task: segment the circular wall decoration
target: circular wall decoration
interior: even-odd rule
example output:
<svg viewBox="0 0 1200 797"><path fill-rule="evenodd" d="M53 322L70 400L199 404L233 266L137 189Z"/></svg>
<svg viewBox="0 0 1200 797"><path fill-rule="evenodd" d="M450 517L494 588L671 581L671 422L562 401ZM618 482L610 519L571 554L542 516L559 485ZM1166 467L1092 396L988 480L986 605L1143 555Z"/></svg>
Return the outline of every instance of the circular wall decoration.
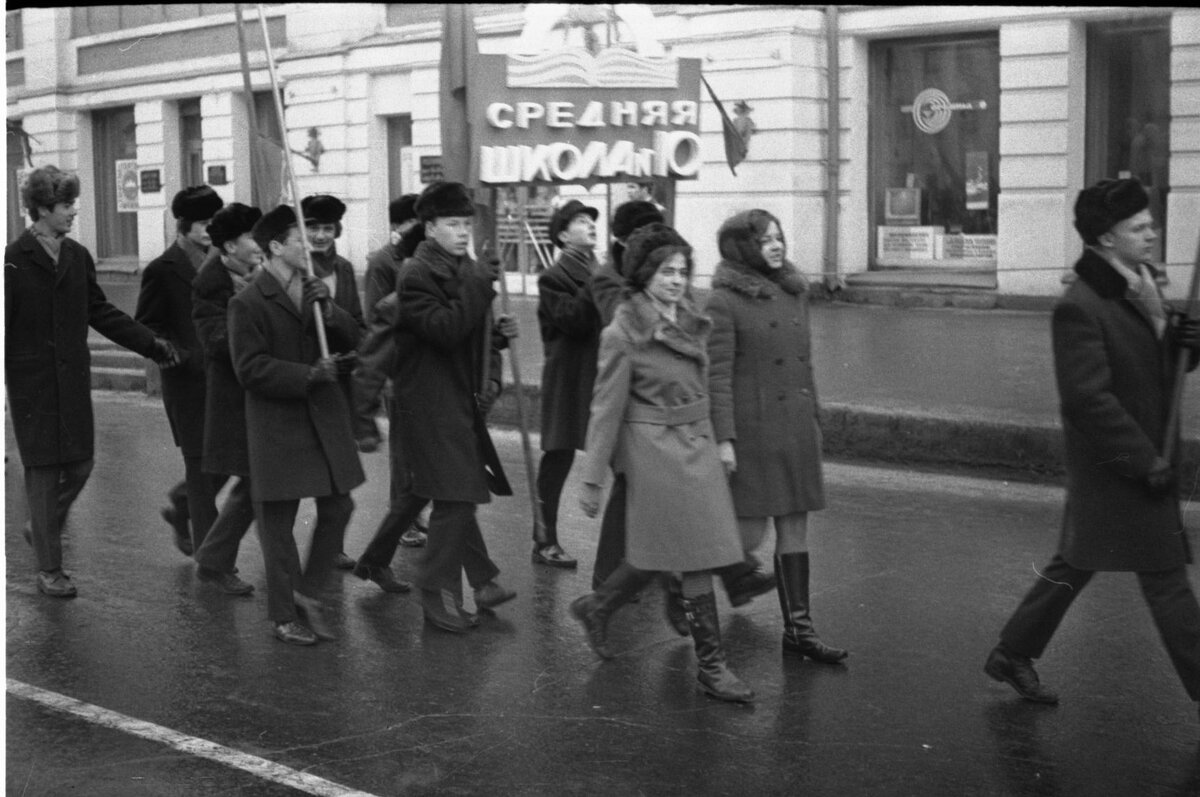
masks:
<svg viewBox="0 0 1200 797"><path fill-rule="evenodd" d="M952 113L951 103L948 96L941 90L934 88L929 88L920 92L913 101L912 110L912 116L917 128L928 134L935 134L946 128L950 121Z"/></svg>

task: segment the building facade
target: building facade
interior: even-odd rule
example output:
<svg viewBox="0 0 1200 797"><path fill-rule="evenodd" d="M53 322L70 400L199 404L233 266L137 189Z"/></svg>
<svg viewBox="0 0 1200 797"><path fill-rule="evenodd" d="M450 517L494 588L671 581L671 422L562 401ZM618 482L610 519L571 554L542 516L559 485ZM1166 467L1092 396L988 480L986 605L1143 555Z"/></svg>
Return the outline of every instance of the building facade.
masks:
<svg viewBox="0 0 1200 797"><path fill-rule="evenodd" d="M1070 210L1078 189L1104 176L1137 175L1148 187L1163 234L1159 258L1168 268L1171 296L1185 293L1200 233L1200 12L1182 7L1099 7L655 5L651 32L672 56L701 59L704 74L749 146L734 175L725 162L721 115L705 94L699 120L703 163L698 179L680 181L659 197L673 203L676 227L696 246L700 281L716 266L716 228L732 212L762 206L782 218L792 256L805 272L834 286L920 286L1014 296L1054 296L1079 249ZM239 55L237 18L232 4L101 6L6 11L9 240L25 225L15 193L23 171L48 162L79 173L84 189L75 235L97 255L101 270L134 272L160 252L173 234L169 200L180 187L208 182L228 201L275 203L283 187L281 154L251 155L254 136L287 141L303 193L335 193L349 206L338 250L362 270L367 252L387 241L387 202L400 193L420 190L439 152L440 5L284 3L265 5L265 25L279 67L285 130L277 124L257 6L244 6L249 93ZM521 34L526 17L518 4L473 5L481 52L508 53ZM585 25L550 35L586 43ZM614 19L608 33L633 38ZM603 205L608 192L593 188L590 196ZM624 200L624 186L611 188L613 202Z"/></svg>

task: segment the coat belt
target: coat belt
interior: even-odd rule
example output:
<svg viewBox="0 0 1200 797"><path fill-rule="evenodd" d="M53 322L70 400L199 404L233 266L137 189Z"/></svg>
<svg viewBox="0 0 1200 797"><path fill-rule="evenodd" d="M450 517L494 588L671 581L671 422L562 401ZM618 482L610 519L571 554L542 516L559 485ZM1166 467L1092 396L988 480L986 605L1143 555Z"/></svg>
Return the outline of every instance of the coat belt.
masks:
<svg viewBox="0 0 1200 797"><path fill-rule="evenodd" d="M710 414L710 400L706 397L692 403L678 406L665 406L630 403L627 407L624 420L631 423L643 423L670 426L674 426L694 423L708 418Z"/></svg>

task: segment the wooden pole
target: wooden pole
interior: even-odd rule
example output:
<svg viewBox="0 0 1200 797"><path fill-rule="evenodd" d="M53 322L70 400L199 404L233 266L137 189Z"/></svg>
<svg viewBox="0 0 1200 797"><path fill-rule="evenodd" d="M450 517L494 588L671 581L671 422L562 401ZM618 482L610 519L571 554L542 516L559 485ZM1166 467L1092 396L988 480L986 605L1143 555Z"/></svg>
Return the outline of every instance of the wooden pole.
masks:
<svg viewBox="0 0 1200 797"><path fill-rule="evenodd" d="M516 402L518 421L526 472L526 476L534 526L534 540L539 547L548 543L545 524L537 489L536 474L526 414L526 408L517 348L510 342L508 349ZM504 266L501 262L500 282L501 302L502 312L507 315L511 311ZM497 189L491 188L490 194L493 217L495 217ZM492 234L498 241L498 233L495 226ZM494 240L495 250L499 250Z"/></svg>
<svg viewBox="0 0 1200 797"><path fill-rule="evenodd" d="M284 119L284 112L279 90L279 85L266 22L263 3L257 5L264 43L274 102L281 133L284 162L287 170L299 229L304 245L306 275L311 276L313 271L307 236L306 228L300 203L300 194L290 148L287 143L287 131ZM318 303L312 306L321 357L326 360L330 356L322 311Z"/></svg>
<svg viewBox="0 0 1200 797"><path fill-rule="evenodd" d="M261 174L263 161L260 149L259 131L256 105L253 92L245 34L243 29L244 23L242 4L236 2L235 7L237 34L242 75L249 125L251 129L250 144L251 204L255 207L261 208L263 203Z"/></svg>
<svg viewBox="0 0 1200 797"><path fill-rule="evenodd" d="M1172 463L1179 434L1179 427L1184 384L1191 355L1191 350L1180 349L1176 355L1175 379L1171 401L1169 408L1163 450L1163 458ZM1194 319L1200 316L1197 310L1197 299L1200 294L1200 237L1198 237L1197 249L1185 313L1187 318Z"/></svg>

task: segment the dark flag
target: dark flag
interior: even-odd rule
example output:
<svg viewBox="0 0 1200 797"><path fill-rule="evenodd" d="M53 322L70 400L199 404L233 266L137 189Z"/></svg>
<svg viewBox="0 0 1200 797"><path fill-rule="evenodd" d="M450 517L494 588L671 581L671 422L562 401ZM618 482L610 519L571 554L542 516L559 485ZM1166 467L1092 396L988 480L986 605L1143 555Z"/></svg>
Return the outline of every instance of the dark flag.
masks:
<svg viewBox="0 0 1200 797"><path fill-rule="evenodd" d="M442 46L440 64L440 123L444 180L464 183L470 188L478 187L473 173L472 144L467 105L467 89L469 78L478 54L472 7L468 4L444 4L442 20Z"/></svg>
<svg viewBox="0 0 1200 797"><path fill-rule="evenodd" d="M748 147L742 136L737 130L717 96L706 79L702 75L702 81L719 112L722 120L724 144L726 159L732 173L736 176L735 166L744 160L748 152Z"/></svg>

